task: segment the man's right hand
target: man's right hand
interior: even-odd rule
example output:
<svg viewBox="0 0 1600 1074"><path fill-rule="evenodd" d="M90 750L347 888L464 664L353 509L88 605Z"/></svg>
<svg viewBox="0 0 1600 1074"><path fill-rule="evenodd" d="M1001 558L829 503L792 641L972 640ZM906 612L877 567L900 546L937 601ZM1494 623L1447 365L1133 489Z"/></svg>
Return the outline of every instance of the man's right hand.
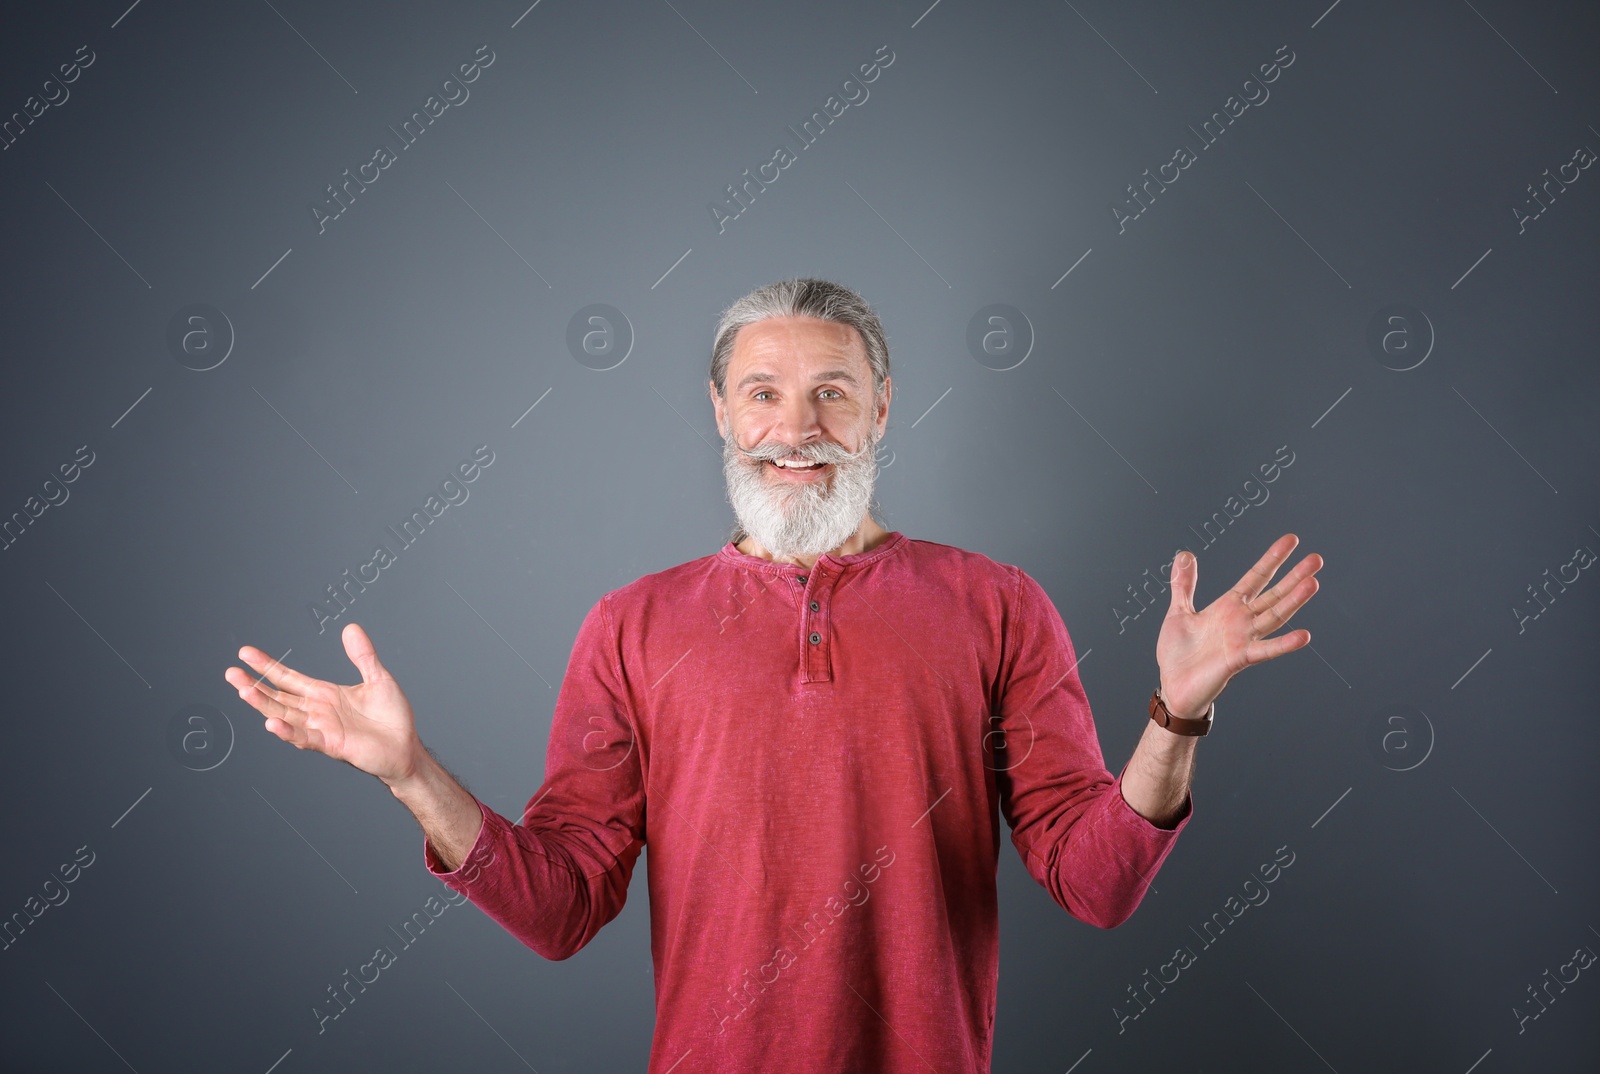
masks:
<svg viewBox="0 0 1600 1074"><path fill-rule="evenodd" d="M265 678L277 684L276 688L237 667L228 667L223 678L238 690L240 697L265 716L265 729L300 749L312 749L375 776L392 786L412 778L427 755L416 733L412 708L398 684L379 661L369 636L353 621L340 634L348 656L361 673L362 683L350 687L314 679L284 665L259 648L243 646L238 657Z"/></svg>

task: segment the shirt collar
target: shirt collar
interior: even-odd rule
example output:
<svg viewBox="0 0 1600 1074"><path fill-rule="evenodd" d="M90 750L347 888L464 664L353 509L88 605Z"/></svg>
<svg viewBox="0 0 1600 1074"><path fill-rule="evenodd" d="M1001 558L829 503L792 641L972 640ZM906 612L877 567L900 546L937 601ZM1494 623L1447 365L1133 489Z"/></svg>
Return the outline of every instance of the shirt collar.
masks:
<svg viewBox="0 0 1600 1074"><path fill-rule="evenodd" d="M838 556L831 553L824 553L817 559L817 569L825 566L837 572L846 572L865 565L897 551L910 540L900 531L890 531L883 541L873 549L863 552ZM751 569L762 570L769 573L790 575L804 573L806 569L797 564L775 562L743 552L730 540L719 551L719 557L728 562Z"/></svg>

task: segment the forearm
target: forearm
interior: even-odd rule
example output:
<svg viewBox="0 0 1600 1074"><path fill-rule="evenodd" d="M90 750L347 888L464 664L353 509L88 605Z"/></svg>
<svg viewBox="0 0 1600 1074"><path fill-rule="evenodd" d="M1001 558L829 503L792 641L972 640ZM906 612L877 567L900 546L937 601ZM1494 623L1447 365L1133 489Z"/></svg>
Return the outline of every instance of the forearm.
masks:
<svg viewBox="0 0 1600 1074"><path fill-rule="evenodd" d="M428 751L419 745L419 760L414 775L406 779L386 782L394 796L412 812L441 861L450 870L458 869L475 843L483 823L483 814L475 798L436 761Z"/></svg>
<svg viewBox="0 0 1600 1074"><path fill-rule="evenodd" d="M1158 827L1172 828L1180 818L1190 791L1197 737L1179 735L1147 719L1144 731L1123 774L1121 786L1123 798L1133 810Z"/></svg>
<svg viewBox="0 0 1600 1074"><path fill-rule="evenodd" d="M1077 918L1101 928L1114 928L1131 916L1189 818L1188 773L1193 754L1193 745L1166 743L1147 732L1117 781L1121 789L1101 787L1096 780L1051 789L1058 806L1046 812L1043 837L1018 840L1015 826L1012 835L1030 872L1063 908ZM1177 780L1162 781L1157 774L1162 766L1175 769ZM1150 729L1176 739L1182 738L1151 722ZM1164 764L1152 762L1151 757L1164 758ZM1178 756L1164 757L1171 750Z"/></svg>
<svg viewBox="0 0 1600 1074"><path fill-rule="evenodd" d="M581 811L553 811L549 805L561 795L548 787L536 797L546 805L536 814L531 807L518 824L482 804L432 758L419 762L414 778L391 785L391 792L414 813L425 834L425 861L431 873L452 889L467 896L481 910L528 947L549 960L565 959L580 949L624 907L631 872L644 843L627 832L609 830L588 820Z"/></svg>

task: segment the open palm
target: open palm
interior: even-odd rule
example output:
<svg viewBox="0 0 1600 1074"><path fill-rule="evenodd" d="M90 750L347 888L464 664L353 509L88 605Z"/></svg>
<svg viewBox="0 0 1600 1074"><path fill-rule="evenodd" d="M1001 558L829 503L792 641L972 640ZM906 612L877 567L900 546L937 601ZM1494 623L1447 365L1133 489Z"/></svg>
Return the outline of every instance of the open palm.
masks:
<svg viewBox="0 0 1600 1074"><path fill-rule="evenodd" d="M1271 590L1262 591L1299 542L1294 534L1286 534L1274 542L1258 562L1228 591L1197 613L1193 601L1197 580L1197 562L1192 553L1182 553L1174 559L1171 572L1171 603L1156 644L1163 698L1173 714L1193 718L1201 715L1234 675L1249 665L1264 662L1309 644L1310 632L1303 629L1270 638L1319 588L1314 575L1324 562L1316 552L1303 557Z"/></svg>
<svg viewBox="0 0 1600 1074"><path fill-rule="evenodd" d="M235 666L227 669L223 677L238 690L241 698L266 716L265 729L301 749L312 749L387 781L405 778L414 770L420 746L415 732L414 713L399 685L378 660L373 643L360 626L350 622L340 634L348 656L361 673L361 684L343 685L314 679L290 668L256 647L244 646L238 656L263 677L277 683L276 689Z"/></svg>

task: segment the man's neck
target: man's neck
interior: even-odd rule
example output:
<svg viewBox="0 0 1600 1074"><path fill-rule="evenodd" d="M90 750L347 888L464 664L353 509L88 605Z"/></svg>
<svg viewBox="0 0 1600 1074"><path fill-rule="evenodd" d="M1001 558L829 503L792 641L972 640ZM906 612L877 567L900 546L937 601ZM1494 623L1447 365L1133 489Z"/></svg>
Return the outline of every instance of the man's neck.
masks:
<svg viewBox="0 0 1600 1074"><path fill-rule="evenodd" d="M837 548L829 550L829 554L837 556L857 554L871 550L883 542L891 532L880 526L868 515L854 534ZM747 536L735 545L741 552L774 562L793 563L808 569L812 568L819 556L811 555L776 556L759 544L754 537Z"/></svg>

